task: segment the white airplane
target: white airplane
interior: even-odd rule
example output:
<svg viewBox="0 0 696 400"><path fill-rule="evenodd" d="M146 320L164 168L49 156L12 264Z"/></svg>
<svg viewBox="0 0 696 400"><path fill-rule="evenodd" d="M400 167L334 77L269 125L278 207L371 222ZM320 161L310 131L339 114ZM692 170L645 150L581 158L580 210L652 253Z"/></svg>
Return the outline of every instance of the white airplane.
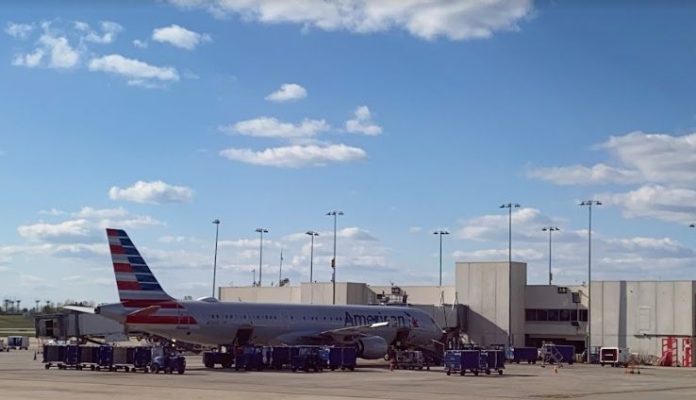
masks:
<svg viewBox="0 0 696 400"><path fill-rule="evenodd" d="M359 358L376 359L387 355L390 344L435 351L437 342L443 340L443 331L429 314L415 308L402 306L314 305L286 304L269 304L234 302L220 302L213 298L205 298L193 301L182 301L174 299L164 291L125 231L117 229L106 229L110 247L120 302L96 307L95 313L124 324L129 332L141 332L171 340L211 347L251 344L258 345L296 345L307 344L352 345L356 346Z"/></svg>

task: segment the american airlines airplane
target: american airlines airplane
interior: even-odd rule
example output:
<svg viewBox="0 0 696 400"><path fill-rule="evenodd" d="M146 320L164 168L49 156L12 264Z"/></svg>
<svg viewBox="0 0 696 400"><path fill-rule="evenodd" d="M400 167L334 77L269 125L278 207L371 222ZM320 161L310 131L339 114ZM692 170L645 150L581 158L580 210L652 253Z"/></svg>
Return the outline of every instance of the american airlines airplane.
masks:
<svg viewBox="0 0 696 400"><path fill-rule="evenodd" d="M120 299L119 303L102 305L94 309L95 313L124 324L129 332L141 332L166 339L212 347L249 344L260 345L296 345L305 344L356 345L360 358L377 359L386 355L390 345L436 351L437 341L443 341L443 331L429 315L416 308L397 306L269 304L236 302L220 302L213 298L205 298L193 301L182 301L174 299L165 292L125 231L118 229L106 229Z"/></svg>

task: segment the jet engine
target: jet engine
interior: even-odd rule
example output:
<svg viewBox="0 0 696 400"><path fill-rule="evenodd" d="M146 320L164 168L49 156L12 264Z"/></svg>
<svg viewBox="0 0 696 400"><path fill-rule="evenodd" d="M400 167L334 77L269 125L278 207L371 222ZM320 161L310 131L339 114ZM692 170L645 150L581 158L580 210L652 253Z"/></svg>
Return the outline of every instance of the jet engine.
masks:
<svg viewBox="0 0 696 400"><path fill-rule="evenodd" d="M356 344L357 350L357 356L366 359L378 359L383 357L387 354L388 350L388 344L382 337L376 336L370 336L363 338L359 339Z"/></svg>

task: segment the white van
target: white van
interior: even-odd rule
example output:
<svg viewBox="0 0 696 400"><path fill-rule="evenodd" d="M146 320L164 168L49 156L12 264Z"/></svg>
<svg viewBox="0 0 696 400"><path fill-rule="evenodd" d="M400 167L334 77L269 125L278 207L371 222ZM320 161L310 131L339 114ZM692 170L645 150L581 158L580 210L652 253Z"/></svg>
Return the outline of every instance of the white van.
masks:
<svg viewBox="0 0 696 400"><path fill-rule="evenodd" d="M7 345L8 349L15 349L28 350L29 346L29 336L8 336L7 339Z"/></svg>
<svg viewBox="0 0 696 400"><path fill-rule="evenodd" d="M630 353L628 348L612 347L601 347L599 361L601 366L608 365L615 366L613 367L625 366L629 363L630 357Z"/></svg>

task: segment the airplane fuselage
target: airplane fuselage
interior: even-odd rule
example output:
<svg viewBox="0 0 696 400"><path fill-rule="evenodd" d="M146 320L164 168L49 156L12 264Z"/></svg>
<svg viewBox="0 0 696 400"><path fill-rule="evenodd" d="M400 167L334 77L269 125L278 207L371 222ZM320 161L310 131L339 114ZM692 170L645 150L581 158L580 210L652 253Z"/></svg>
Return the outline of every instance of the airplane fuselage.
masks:
<svg viewBox="0 0 696 400"><path fill-rule="evenodd" d="M331 342L329 335L320 336L324 333L351 327L381 325L370 330L369 335L382 337L387 343L392 344L398 339L414 346L428 347L442 336L442 330L429 315L416 308L395 306L321 305L239 303L208 301L175 301L176 307L162 308L151 314L136 318L124 317L130 311L118 303L100 307L99 313L107 317L125 322L130 331L139 331L171 339L208 346L216 346L233 343L242 334L247 334L248 343L263 345L285 344L289 345ZM345 335L342 341L348 343L360 335Z"/></svg>

